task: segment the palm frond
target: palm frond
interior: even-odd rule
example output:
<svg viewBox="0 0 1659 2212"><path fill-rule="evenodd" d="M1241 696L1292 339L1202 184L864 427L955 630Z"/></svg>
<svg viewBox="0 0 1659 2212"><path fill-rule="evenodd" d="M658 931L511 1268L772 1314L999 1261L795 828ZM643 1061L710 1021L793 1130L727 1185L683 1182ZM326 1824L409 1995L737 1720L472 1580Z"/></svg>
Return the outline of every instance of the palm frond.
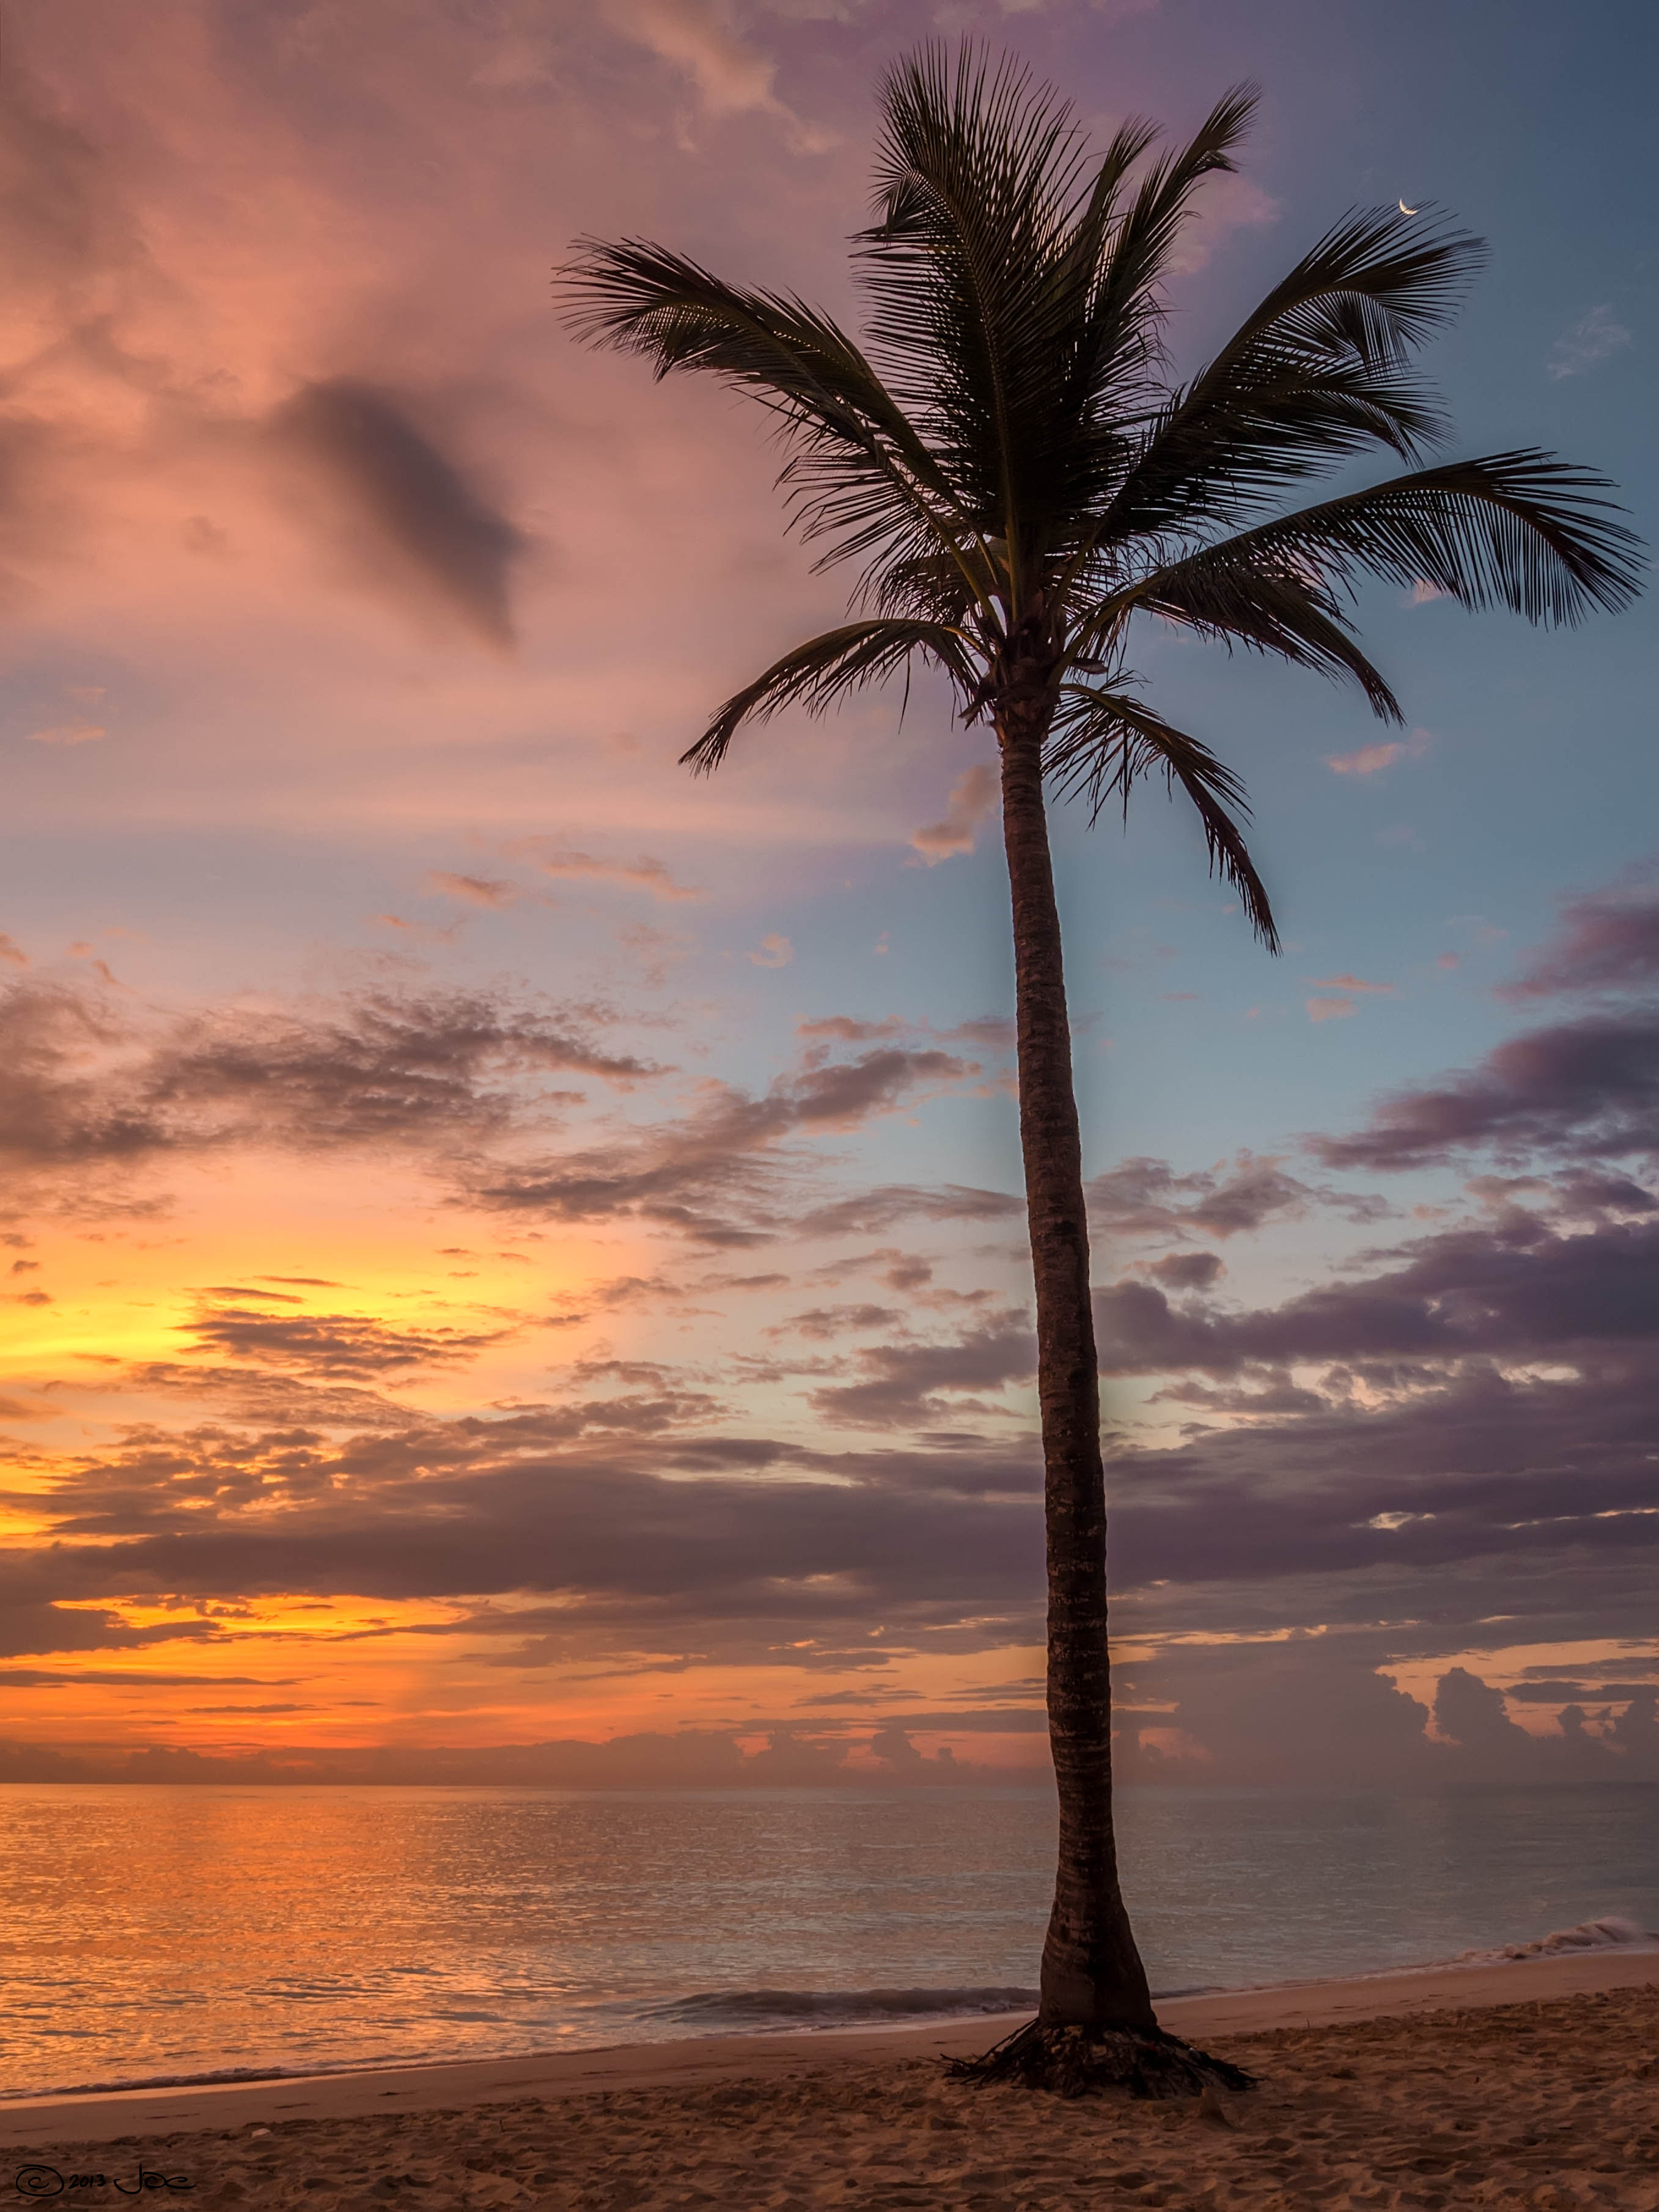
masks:
<svg viewBox="0 0 1659 2212"><path fill-rule="evenodd" d="M1136 611L1158 616L1216 641L1279 658L1324 676L1351 680L1359 687L1379 719L1401 723L1405 716L1389 685L1354 641L1342 605L1294 562L1255 558L1232 564L1200 558L1158 572L1130 594L1105 603L1074 632L1077 657L1088 659L1113 649L1122 635L1126 600Z"/></svg>
<svg viewBox="0 0 1659 2212"><path fill-rule="evenodd" d="M1239 817L1250 814L1242 781L1201 742L1185 734L1127 694L1069 684L1063 687L1043 765L1066 796L1086 792L1095 820L1109 800L1120 800L1126 819L1130 793L1136 781L1161 771L1171 793L1177 782L1200 813L1211 868L1235 888L1255 933L1271 952L1280 947L1269 897L1248 851Z"/></svg>
<svg viewBox="0 0 1659 2212"><path fill-rule="evenodd" d="M1189 386L1170 395L1097 528L1097 543L1224 518L1236 522L1286 483L1323 470L1376 443L1414 463L1446 433L1444 413L1431 386L1407 369L1407 356L1451 314L1486 250L1475 238L1390 211L1355 211L1332 228L1266 298Z"/></svg>
<svg viewBox="0 0 1659 2212"><path fill-rule="evenodd" d="M1369 575L1410 586L1421 582L1474 610L1496 603L1534 621L1575 626L1594 607L1616 611L1635 595L1644 562L1639 539L1611 516L1623 511L1595 495L1611 488L1607 479L1533 448L1423 469L1272 520L1153 572L1122 594L1120 604L1146 604L1162 592L1206 590L1225 572L1241 574L1255 568L1297 574L1328 590Z"/></svg>
<svg viewBox="0 0 1659 2212"><path fill-rule="evenodd" d="M1121 404L1121 386L1158 361L1165 307L1161 285L1173 246L1190 215L1193 195L1206 177L1235 171L1232 152L1243 137L1260 97L1255 87L1243 83L1225 93L1186 146L1153 163L1112 235L1077 352L1079 374L1093 399Z"/></svg>
<svg viewBox="0 0 1659 2212"><path fill-rule="evenodd" d="M953 61L935 45L896 64L885 81L876 173L878 222L860 235L860 275L872 300L871 345L906 406L927 424L930 445L945 456L964 505L988 530L1007 539L1016 572L1024 556L1024 521L1042 495L1025 481L1040 466L1045 403L1055 380L1054 346L1066 321L1053 280L1085 174L1081 133L1067 105L1007 58L993 70L981 51L965 47Z"/></svg>
<svg viewBox="0 0 1659 2212"><path fill-rule="evenodd" d="M949 674L960 694L965 696L975 678L963 641L955 631L933 622L884 618L842 625L794 647L723 704L697 741L681 757L683 763L706 775L719 766L739 726L747 720L765 720L793 704L815 717L823 714L847 692L883 680L921 652Z"/></svg>
<svg viewBox="0 0 1659 2212"><path fill-rule="evenodd" d="M750 395L772 411L795 451L782 476L793 495L793 519L804 537L833 540L821 566L890 545L906 556L927 546L950 553L972 540L951 485L923 439L859 347L832 319L793 297L730 285L685 257L639 239L611 244L589 240L559 274L567 319L579 338L647 359L659 379L676 371L702 370Z"/></svg>

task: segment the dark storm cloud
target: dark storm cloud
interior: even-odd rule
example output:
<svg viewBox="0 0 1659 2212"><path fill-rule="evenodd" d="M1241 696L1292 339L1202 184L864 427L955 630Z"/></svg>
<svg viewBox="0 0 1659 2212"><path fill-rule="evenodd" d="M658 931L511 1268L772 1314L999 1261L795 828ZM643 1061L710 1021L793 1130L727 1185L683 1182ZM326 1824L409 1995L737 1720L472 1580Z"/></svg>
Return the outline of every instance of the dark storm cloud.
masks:
<svg viewBox="0 0 1659 2212"><path fill-rule="evenodd" d="M122 1166L240 1139L318 1146L453 1144L501 1132L534 1100L524 1086L544 1073L580 1073L626 1087L658 1072L635 1056L608 1053L594 1040L592 1015L526 1011L473 993L372 994L354 1003L286 1013L236 1010L143 1026L110 1000L58 986L23 982L0 994L0 1158L15 1171Z"/></svg>
<svg viewBox="0 0 1659 2212"><path fill-rule="evenodd" d="M526 542L514 526L468 482L457 465L411 419L406 406L388 392L361 381L342 379L306 386L277 412L272 429L281 443L306 456L325 476L351 516L422 587L436 595L483 638L500 645L512 641L509 576Z"/></svg>
<svg viewBox="0 0 1659 2212"><path fill-rule="evenodd" d="M1499 996L1517 1000L1572 992L1650 991L1659 983L1659 889L1650 866L1634 877L1604 890L1563 901L1559 931L1519 976L1499 988Z"/></svg>
<svg viewBox="0 0 1659 2212"><path fill-rule="evenodd" d="M1352 1135L1309 1139L1310 1150L1328 1167L1394 1170L1449 1164L1471 1148L1487 1147L1505 1162L1524 1162L1540 1155L1589 1159L1659 1152L1659 1014L1597 1014L1524 1033L1498 1046L1471 1073L1452 1077L1440 1085L1403 1091L1382 1102L1368 1128Z"/></svg>

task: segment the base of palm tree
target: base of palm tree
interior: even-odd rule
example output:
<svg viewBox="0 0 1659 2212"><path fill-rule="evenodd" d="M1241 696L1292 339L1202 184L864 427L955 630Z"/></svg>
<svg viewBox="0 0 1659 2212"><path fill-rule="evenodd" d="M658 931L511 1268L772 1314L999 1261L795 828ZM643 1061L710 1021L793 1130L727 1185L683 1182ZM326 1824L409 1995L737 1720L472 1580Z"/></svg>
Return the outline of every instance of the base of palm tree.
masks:
<svg viewBox="0 0 1659 2212"><path fill-rule="evenodd" d="M1036 2019L1025 2024L980 2057L947 2061L949 2077L979 2086L1004 2081L1070 2098L1114 2089L1140 2099L1164 2100L1202 2096L1206 2090L1247 2091L1256 2087L1255 2077L1228 2062L1215 2057L1161 2029L1115 2029L1047 2025Z"/></svg>

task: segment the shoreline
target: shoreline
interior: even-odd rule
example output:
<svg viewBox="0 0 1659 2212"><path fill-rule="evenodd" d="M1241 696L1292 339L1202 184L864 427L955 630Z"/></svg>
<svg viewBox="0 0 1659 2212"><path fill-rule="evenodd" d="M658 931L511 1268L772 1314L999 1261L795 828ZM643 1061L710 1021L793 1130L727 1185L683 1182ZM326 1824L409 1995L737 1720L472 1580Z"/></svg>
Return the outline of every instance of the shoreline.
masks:
<svg viewBox="0 0 1659 2212"><path fill-rule="evenodd" d="M719 2082L792 2083L810 2074L965 2055L988 2048L1029 2014L1023 2012L886 2024L701 2037L505 2058L433 2061L313 2075L289 2073L263 2079L23 2096L0 2103L0 2143L100 2142L181 2132L451 2112L623 2090L688 2091ZM1613 1948L1548 1958L1418 1970L1167 1999L1158 2004L1159 2021L1169 2029L1194 2041L1544 2002L1659 1984L1659 1950Z"/></svg>

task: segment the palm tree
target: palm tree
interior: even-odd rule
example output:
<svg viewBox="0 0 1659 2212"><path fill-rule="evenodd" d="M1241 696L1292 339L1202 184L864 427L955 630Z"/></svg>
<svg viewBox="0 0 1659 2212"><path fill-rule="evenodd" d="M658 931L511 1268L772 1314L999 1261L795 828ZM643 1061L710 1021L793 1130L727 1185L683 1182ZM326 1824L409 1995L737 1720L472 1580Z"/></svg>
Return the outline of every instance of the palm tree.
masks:
<svg viewBox="0 0 1659 2212"><path fill-rule="evenodd" d="M583 240L562 278L576 333L670 371L704 370L769 409L788 457L781 478L800 536L858 574L849 620L787 653L725 702L684 758L699 772L717 768L742 725L793 706L819 714L850 691L924 663L945 672L964 722L989 720L998 744L1016 970L1019 1113L1035 1282L1048 1551L1048 1709L1060 1805L1059 1867L1036 2021L981 2065L1065 2087L1109 2077L1156 2091L1239 2076L1161 2035L1118 1884L1112 1820L1104 1492L1086 1219L1044 785L1125 805L1137 781L1158 774L1196 806L1211 857L1269 950L1278 932L1240 826L1249 810L1233 771L1149 703L1127 657L1140 616L1356 683L1379 717L1401 720L1395 696L1353 640L1352 586L1367 575L1559 623L1625 604L1637 587L1638 541L1609 517L1606 481L1534 449L1426 465L1446 426L1411 356L1450 313L1483 252L1478 240L1392 210L1352 211L1319 240L1206 366L1184 383L1167 373L1164 278L1197 185L1231 161L1255 100L1248 88L1224 96L1184 149L1150 158L1156 130L1132 120L1093 158L1067 106L1012 62L927 46L885 78L872 225L855 236L855 271L870 306L865 344L796 296L733 286L659 244ZM1377 446L1405 466L1386 480L1281 512L1293 487Z"/></svg>

